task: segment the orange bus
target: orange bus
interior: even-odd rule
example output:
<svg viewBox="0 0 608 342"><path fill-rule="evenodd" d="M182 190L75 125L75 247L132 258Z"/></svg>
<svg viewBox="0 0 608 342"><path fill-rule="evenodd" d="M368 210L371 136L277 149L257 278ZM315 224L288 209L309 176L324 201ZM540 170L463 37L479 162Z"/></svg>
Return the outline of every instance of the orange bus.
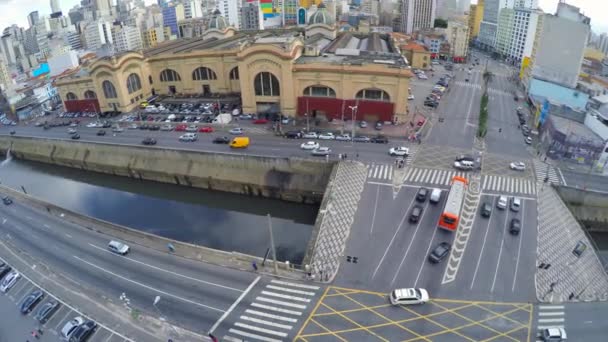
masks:
<svg viewBox="0 0 608 342"><path fill-rule="evenodd" d="M452 180L452 184L446 201L445 206L438 223L438 227L444 229L452 231L456 231L458 225L461 207L464 201L464 197L466 189L468 183L467 178L456 176Z"/></svg>

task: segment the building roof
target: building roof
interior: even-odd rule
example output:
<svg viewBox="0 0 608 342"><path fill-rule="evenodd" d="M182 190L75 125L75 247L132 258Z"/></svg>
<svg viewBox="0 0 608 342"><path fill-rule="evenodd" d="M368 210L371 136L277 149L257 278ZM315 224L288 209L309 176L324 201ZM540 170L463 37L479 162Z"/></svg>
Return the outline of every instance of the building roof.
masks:
<svg viewBox="0 0 608 342"><path fill-rule="evenodd" d="M575 142L579 142L588 146L590 145L600 147L604 146L604 142L602 138L585 125L579 122L558 116L549 115L549 117L555 129L565 135L568 141Z"/></svg>
<svg viewBox="0 0 608 342"><path fill-rule="evenodd" d="M417 52L429 52L427 47L421 44L419 44L415 42L407 42L409 43L400 46L401 50L409 50Z"/></svg>
<svg viewBox="0 0 608 342"><path fill-rule="evenodd" d="M216 9L211 20L210 19L207 29L212 29L223 30L229 26L227 20L222 16L220 11Z"/></svg>
<svg viewBox="0 0 608 342"><path fill-rule="evenodd" d="M533 78L530 83L529 94L532 97L536 99L546 99L552 103L565 105L574 109L585 109L589 96L586 94L578 90L569 88L553 83L540 80Z"/></svg>
<svg viewBox="0 0 608 342"><path fill-rule="evenodd" d="M604 94L602 95L601 95L593 97L593 101L594 100L602 104L604 104L608 103L608 94Z"/></svg>
<svg viewBox="0 0 608 342"><path fill-rule="evenodd" d="M332 13L329 13L327 9L323 3L322 2L319 6L317 11L309 18L308 23L309 25L316 24L320 24L331 25L335 24L335 20L331 14Z"/></svg>

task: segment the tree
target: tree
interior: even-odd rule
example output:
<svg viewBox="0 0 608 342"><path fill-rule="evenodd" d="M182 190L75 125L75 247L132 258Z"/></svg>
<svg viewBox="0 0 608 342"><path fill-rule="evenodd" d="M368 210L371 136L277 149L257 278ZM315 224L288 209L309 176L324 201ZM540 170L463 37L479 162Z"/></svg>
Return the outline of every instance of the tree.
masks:
<svg viewBox="0 0 608 342"><path fill-rule="evenodd" d="M448 23L446 19L438 18L437 17L434 21L434 28L446 28L448 27Z"/></svg>

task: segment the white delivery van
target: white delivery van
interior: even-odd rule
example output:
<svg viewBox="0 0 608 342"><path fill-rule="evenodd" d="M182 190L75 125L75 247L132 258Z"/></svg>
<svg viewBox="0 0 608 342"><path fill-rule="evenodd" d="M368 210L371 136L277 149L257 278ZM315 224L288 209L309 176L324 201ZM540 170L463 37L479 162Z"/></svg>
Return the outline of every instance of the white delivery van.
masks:
<svg viewBox="0 0 608 342"><path fill-rule="evenodd" d="M437 188L434 188L431 193L429 201L432 203L439 203L439 202L441 199L442 190Z"/></svg>

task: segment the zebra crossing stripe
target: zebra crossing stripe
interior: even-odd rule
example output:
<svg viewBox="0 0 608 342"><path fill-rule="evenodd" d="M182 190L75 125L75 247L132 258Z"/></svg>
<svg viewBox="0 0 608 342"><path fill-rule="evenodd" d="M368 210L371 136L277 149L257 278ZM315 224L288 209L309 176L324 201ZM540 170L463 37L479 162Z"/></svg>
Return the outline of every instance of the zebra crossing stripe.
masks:
<svg viewBox="0 0 608 342"><path fill-rule="evenodd" d="M273 335L281 337L287 337L289 333L283 332L281 332L259 327L246 324L238 322L237 321L234 325L238 327L244 328L246 329L264 333L266 334Z"/></svg>
<svg viewBox="0 0 608 342"><path fill-rule="evenodd" d="M270 291L263 291L265 290L261 291L261 294L273 297L283 298L284 299L296 301L309 303L311 300L307 298L298 297L274 292Z"/></svg>
<svg viewBox="0 0 608 342"><path fill-rule="evenodd" d="M303 312L280 308L276 307L262 304L255 302L251 304L251 306L262 309L278 312L286 314L289 314L297 316L301 316Z"/></svg>
<svg viewBox="0 0 608 342"><path fill-rule="evenodd" d="M424 171L420 169L416 170L418 171L416 177L415 182L419 182L420 179L423 172L421 171Z"/></svg>
<svg viewBox="0 0 608 342"><path fill-rule="evenodd" d="M306 289L314 290L318 290L321 288L318 286L289 282L280 280L271 280L271 283L288 286L301 288Z"/></svg>
<svg viewBox="0 0 608 342"><path fill-rule="evenodd" d="M487 188L487 185L489 177L487 176L486 176L483 181L483 183L482 188L485 189Z"/></svg>
<svg viewBox="0 0 608 342"><path fill-rule="evenodd" d="M299 309L303 310L306 309L306 305L303 305L286 302L278 300L276 300L264 297L257 297L256 300L259 301L264 302L281 305L285 306Z"/></svg>
<svg viewBox="0 0 608 342"><path fill-rule="evenodd" d="M408 180L410 175L412 174L413 170L414 169L408 169L406 173L406 175L404 179L407 180Z"/></svg>
<svg viewBox="0 0 608 342"><path fill-rule="evenodd" d="M316 294L313 292L305 291L287 288L285 287L276 286L272 285L267 285L266 288L267 288L280 291L293 293L303 295L313 296Z"/></svg>
<svg viewBox="0 0 608 342"><path fill-rule="evenodd" d="M242 315L244 316L240 316L240 320L241 319L245 321L248 321L260 324L262 324L270 326L287 330L291 330L292 326L290 325L282 324L268 321L252 317L246 316Z"/></svg>
<svg viewBox="0 0 608 342"><path fill-rule="evenodd" d="M276 315L263 312L255 310L248 309L244 311L246 313L259 316L288 322L293 323L297 323L298 319L292 318Z"/></svg>

